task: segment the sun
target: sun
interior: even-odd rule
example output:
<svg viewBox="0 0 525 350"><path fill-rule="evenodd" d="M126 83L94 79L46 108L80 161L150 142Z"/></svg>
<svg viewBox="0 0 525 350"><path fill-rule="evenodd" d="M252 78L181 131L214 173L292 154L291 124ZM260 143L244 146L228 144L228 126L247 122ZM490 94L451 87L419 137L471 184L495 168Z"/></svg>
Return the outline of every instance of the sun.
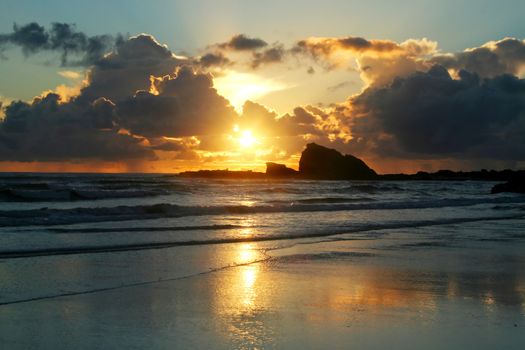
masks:
<svg viewBox="0 0 525 350"><path fill-rule="evenodd" d="M246 130L242 132L241 132L240 136L238 139L239 145L244 148L250 148L254 146L257 142L257 140L250 130Z"/></svg>

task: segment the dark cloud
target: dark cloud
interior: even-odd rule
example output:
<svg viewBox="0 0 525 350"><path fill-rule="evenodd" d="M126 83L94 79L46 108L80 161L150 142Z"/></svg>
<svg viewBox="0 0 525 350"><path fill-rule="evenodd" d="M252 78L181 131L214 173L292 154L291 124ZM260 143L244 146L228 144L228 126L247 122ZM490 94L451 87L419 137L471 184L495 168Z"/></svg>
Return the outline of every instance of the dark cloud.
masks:
<svg viewBox="0 0 525 350"><path fill-rule="evenodd" d="M143 34L118 43L116 50L95 62L88 72L88 81L79 94L68 101L61 101L59 95L52 93L36 99L32 103L14 102L3 108L6 117L0 121L0 160L29 161L50 161L84 159L103 160L154 159L156 152L171 152L172 157L196 159L195 149L199 147L199 140L194 136L209 137L231 131L237 115L228 100L219 95L213 86L212 76L204 74L196 74L190 66L181 66L192 60L176 56L165 46L160 44L151 36Z"/></svg>
<svg viewBox="0 0 525 350"><path fill-rule="evenodd" d="M186 150L186 146L184 144L176 142L163 142L163 143L156 145L152 146L151 148L155 150L157 150L169 152L178 152Z"/></svg>
<svg viewBox="0 0 525 350"><path fill-rule="evenodd" d="M0 34L0 52L5 50L10 46L17 46L21 48L23 53L27 56L41 52L56 52L61 55L61 65L90 65L101 59L105 53L112 49L115 43L122 40L122 36L113 37L108 35L94 36L89 36L84 33L77 31L74 25L65 23L52 23L49 30L35 22L20 26L14 23L12 33Z"/></svg>
<svg viewBox="0 0 525 350"><path fill-rule="evenodd" d="M232 61L223 54L224 53L218 52L214 52L216 53L208 53L200 57L197 62L199 65L205 68L214 67L221 67L226 66L232 64Z"/></svg>
<svg viewBox="0 0 525 350"><path fill-rule="evenodd" d="M449 69L453 69L458 71L462 69L476 73L483 77L494 77L503 74L511 74L518 75L525 66L525 41L512 38L507 38L494 42L490 42L480 47L453 54L436 56L431 59L432 62L440 64Z"/></svg>
<svg viewBox="0 0 525 350"><path fill-rule="evenodd" d="M232 128L236 114L226 99L219 95L213 87L213 81L209 75L201 74L195 74L190 67L184 66L173 75L152 80L152 89L154 93L142 90L135 95L117 104L117 109L119 124L134 134L150 137L159 137L163 136L176 137L182 137L214 134L223 132Z"/></svg>
<svg viewBox="0 0 525 350"><path fill-rule="evenodd" d="M509 75L501 75L493 78L481 79L478 75L463 70L459 72L459 79L452 79L446 69L441 66L435 66L426 73L418 72L403 78L396 78L390 86L383 88L371 88L350 100L350 106L353 117L351 123L353 139L351 143L355 150L368 151L385 156L404 157L455 157L461 159L478 159L521 160L525 159L525 80Z"/></svg>
<svg viewBox="0 0 525 350"><path fill-rule="evenodd" d="M218 66L231 65L239 63L231 61L222 51L229 51L251 53L251 56L247 63L252 69L256 69L263 65L274 63L279 63L283 62L287 51L283 45L277 42L271 45L259 38L250 38L243 34L239 34L234 36L227 42L212 46L217 51L212 53L208 53L201 57L199 63L205 68L213 66Z"/></svg>
<svg viewBox="0 0 525 350"><path fill-rule="evenodd" d="M142 145L142 139L119 133L113 122L114 105L109 101L102 98L87 105L74 103L60 103L60 96L50 93L44 97L35 99L32 103L20 102L13 102L5 108L5 118L0 123L0 161L65 161L86 159L103 160L154 159L154 153Z"/></svg>
<svg viewBox="0 0 525 350"><path fill-rule="evenodd" d="M2 106L5 117L0 120L0 161L32 161L153 159L157 156L196 160L200 158L198 151L224 151L228 147L227 134L234 140L233 125L237 123L242 130L251 130L271 151L272 157L287 157L300 151L306 142L315 142L360 155L372 155L393 159L487 159L517 161L525 160L525 81L516 77L524 68L525 56L524 42L516 39L506 39L456 54L436 54L436 43L423 39L397 43L386 40L369 40L357 37L308 39L298 43L294 49L288 50L280 43L269 44L260 39L237 35L226 43L213 46L212 51L200 57L186 58L177 56L149 35L143 34L125 40L108 37L88 37L66 24L53 24L49 30L35 23L15 27L12 33L0 35L0 51L11 46L20 46L26 55L47 51L59 53L63 64L90 64L86 84L78 95L65 102L52 92L29 103L17 101ZM242 63L254 69L266 64L283 62L291 52L331 64L338 64L337 60L348 60L348 55L334 54L336 50L350 51L354 70L359 72L367 87L363 92L350 98L348 103L325 108L297 107L290 113L280 116L262 105L248 101L239 117L228 101L217 93L211 76L193 70L235 65L226 55L243 58ZM334 91L349 85L344 82L327 89ZM308 73L312 74L316 71L311 66ZM105 52L114 45L112 52Z"/></svg>
<svg viewBox="0 0 525 350"><path fill-rule="evenodd" d="M367 52L378 52L383 53L394 52L398 52L403 50L401 46L397 43L389 40L369 40L359 37L345 37L343 38L311 38L299 41L294 48L293 51L297 53L308 53L315 57L329 56L337 50L346 50L358 53Z"/></svg>
<svg viewBox="0 0 525 350"><path fill-rule="evenodd" d="M189 62L188 59L174 55L166 46L159 43L150 35L142 34L123 41L117 46L116 50L97 62L90 70L88 76L88 85L82 90L80 99L90 101L103 96L115 102L134 95L138 90L148 90L151 84L150 76L159 77L171 74L181 65Z"/></svg>
<svg viewBox="0 0 525 350"><path fill-rule="evenodd" d="M387 52L396 51L400 50L400 46L396 43L392 41L386 40L369 40L359 37L347 37L345 38L340 38L337 42L342 48L357 51L366 51Z"/></svg>
<svg viewBox="0 0 525 350"><path fill-rule="evenodd" d="M244 51L255 50L266 47L268 43L261 39L257 38L251 38L243 34L239 34L234 36L227 42L217 45L219 48L228 50L237 51Z"/></svg>
<svg viewBox="0 0 525 350"><path fill-rule="evenodd" d="M67 101L61 101L59 94L51 93L30 103L18 101L3 107L4 117L0 122L0 161L61 161L86 159L95 160L106 160L155 159L157 152L170 152L174 158L195 159L199 140L191 137L198 135L217 134L231 128L237 115L227 101L214 90L211 76L194 73L191 67L180 67L187 59L175 56L172 52L149 35L140 35L118 43L116 50L96 62L88 72L88 82L78 95Z"/></svg>
<svg viewBox="0 0 525 350"><path fill-rule="evenodd" d="M253 52L253 58L251 63L251 67L255 69L262 65L272 63L279 63L283 61L285 54L285 50L283 45L279 44L275 44L274 46L261 52Z"/></svg>
<svg viewBox="0 0 525 350"><path fill-rule="evenodd" d="M299 41L291 51L298 57L307 56L312 58L327 70L352 67L358 71L367 86L384 86L392 82L395 77L408 75L418 71L426 71L436 64L443 66L455 74L461 70L477 73L481 78L491 78L504 74L510 74L518 76L525 71L525 40L510 38L485 43L479 47L471 48L461 52L443 54L438 51L436 42L426 39L410 39L399 43L388 40L370 40L358 37L346 37L342 38L310 38ZM350 52L350 58L335 54L339 52Z"/></svg>

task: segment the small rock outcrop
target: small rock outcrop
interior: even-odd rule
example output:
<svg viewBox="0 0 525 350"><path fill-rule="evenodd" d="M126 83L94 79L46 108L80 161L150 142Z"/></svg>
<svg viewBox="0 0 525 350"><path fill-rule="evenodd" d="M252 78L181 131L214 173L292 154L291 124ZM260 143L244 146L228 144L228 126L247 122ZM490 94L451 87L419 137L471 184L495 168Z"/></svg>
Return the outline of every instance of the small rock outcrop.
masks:
<svg viewBox="0 0 525 350"><path fill-rule="evenodd" d="M525 193L525 178L517 178L519 179L515 179L508 181L508 182L496 185L492 188L491 193L493 194L505 192L520 193Z"/></svg>
<svg viewBox="0 0 525 350"><path fill-rule="evenodd" d="M318 179L343 180L369 180L377 178L376 172L365 164L362 160L351 155L343 155L338 151L321 146L314 143L309 143L303 152L299 164L299 173L304 177Z"/></svg>
<svg viewBox="0 0 525 350"><path fill-rule="evenodd" d="M269 162L267 163L266 164L266 175L272 177L294 177L298 175L298 171L295 170L287 167L285 165L276 163Z"/></svg>

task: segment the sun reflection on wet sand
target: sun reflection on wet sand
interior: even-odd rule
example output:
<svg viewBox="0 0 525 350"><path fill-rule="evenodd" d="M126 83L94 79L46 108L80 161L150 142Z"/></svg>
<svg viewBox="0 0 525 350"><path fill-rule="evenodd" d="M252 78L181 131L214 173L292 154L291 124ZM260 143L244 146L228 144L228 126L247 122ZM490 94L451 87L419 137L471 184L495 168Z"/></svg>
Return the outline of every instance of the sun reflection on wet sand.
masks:
<svg viewBox="0 0 525 350"><path fill-rule="evenodd" d="M256 284L260 266L258 263L250 264L250 262L256 261L259 256L259 254L254 243L246 243L239 246L238 256L239 258L240 264L248 264L250 265L239 266L239 271L236 282L234 284L239 294L240 300L242 300L241 304L241 308L250 308L255 306L258 289Z"/></svg>
<svg viewBox="0 0 525 350"><path fill-rule="evenodd" d="M273 328L267 326L266 319L271 312L271 283L264 278L268 275L262 274L263 266L261 262L250 263L263 260L260 246L256 243L244 243L236 245L236 249L232 251L232 258L238 266L230 270L221 278L217 280L215 304L216 318L223 321L224 336L229 339L230 343L235 344L234 348L248 349L253 348L260 348L272 343L274 336ZM245 234L252 234L251 230Z"/></svg>
<svg viewBox="0 0 525 350"><path fill-rule="evenodd" d="M257 249L256 251L256 244L254 243L241 243L237 252L237 257L235 260L237 264L245 264L256 261L259 256L258 251Z"/></svg>
<svg viewBox="0 0 525 350"><path fill-rule="evenodd" d="M350 241L300 245L286 249L286 253L267 261L268 254L278 254L268 249L277 243L257 242L219 245L203 252L202 248L194 248L200 259L206 257L219 260L229 267L189 278L138 287L10 306L6 310L20 310L18 322L7 322L10 313L0 314L0 323L4 326L0 334L4 338L22 340L27 333L18 324L36 319L31 330L54 346L45 349L60 348L60 336L50 337L68 329L86 339L98 339L92 335L102 332L125 335L132 346L142 341L141 348L147 348L148 339L158 339L165 348L218 348L222 349L289 348L298 349L327 348L350 348L385 349L381 339L390 339L389 349L401 349L398 339L410 339L413 348L455 348L446 345L457 344L457 348L520 348L508 346L523 343L522 326L525 322L525 294L522 268L512 268L513 273L503 273L499 270L447 270L455 261L446 255L434 261L419 259L413 264L400 263L399 258L405 251L383 250L367 250L363 242ZM152 259L148 254L139 265L150 271ZM58 326L44 322L50 318L58 320ZM521 260L508 266L522 266ZM83 264L84 270L93 264ZM250 234L259 234L255 228ZM161 266L168 266L163 259Z"/></svg>
<svg viewBox="0 0 525 350"><path fill-rule="evenodd" d="M247 266L243 268L242 274L243 282L244 282L243 287L244 288L243 295L244 295L243 302L244 306L252 307L256 301L257 291L255 284L257 279L258 271L258 266Z"/></svg>
<svg viewBox="0 0 525 350"><path fill-rule="evenodd" d="M505 279L500 282L506 286L483 282L493 277L473 274L458 274L429 270L422 266L392 266L382 255L358 253L363 242L337 242L338 250L327 254L323 246L316 252L302 245L298 251L290 250L291 255L281 255L269 261L249 264L260 256L263 245L258 243L239 243L232 252L233 260L242 265L228 270L221 277L216 279L215 318L221 320L224 338L236 348L260 348L284 338L301 342L304 327L319 333L331 332L348 341L359 333L344 331L345 327L361 327L374 324L375 329L389 329L396 326L403 332L408 332L414 327L442 327L440 323L455 322L462 324L466 322L461 315L474 314L476 325L481 326L495 322L502 309L501 300L517 300L519 310L523 307L524 294L519 291L520 280ZM247 229L244 234L252 235L257 233ZM506 297L501 293L518 293ZM510 288L516 282L519 288ZM282 334L284 328L287 333Z"/></svg>

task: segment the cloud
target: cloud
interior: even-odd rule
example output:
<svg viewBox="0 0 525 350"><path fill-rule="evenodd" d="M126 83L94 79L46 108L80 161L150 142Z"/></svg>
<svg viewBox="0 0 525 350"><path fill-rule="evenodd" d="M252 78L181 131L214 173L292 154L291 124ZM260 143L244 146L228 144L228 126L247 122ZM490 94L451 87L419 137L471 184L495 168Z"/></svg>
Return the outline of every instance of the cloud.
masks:
<svg viewBox="0 0 525 350"><path fill-rule="evenodd" d="M315 58L328 58L339 51L345 51L350 52L356 55L374 55L378 56L397 55L420 56L431 55L435 53L437 49L437 43L429 40L425 38L421 39L410 39L400 43L389 40L369 40L359 37L349 37L340 38L310 38L299 41L293 49L294 53L304 53L312 55Z"/></svg>
<svg viewBox="0 0 525 350"><path fill-rule="evenodd" d="M219 95L213 86L213 82L211 76L203 74L196 74L189 66L182 66L174 74L152 79L150 91L140 91L135 95L117 104L117 110L119 125L134 134L149 137L159 137L163 136L176 137L186 137L221 133L232 128L236 114L226 99Z"/></svg>
<svg viewBox="0 0 525 350"><path fill-rule="evenodd" d="M67 70L65 71L59 71L58 74L63 77L67 79L74 80L78 80L82 78L83 76L80 72Z"/></svg>
<svg viewBox="0 0 525 350"><path fill-rule="evenodd" d="M197 61L203 68L218 67L222 67L228 65L247 65L252 69L256 69L264 65L274 63L283 63L288 52L282 43L276 42L270 45L265 41L259 38L251 38L243 34L239 34L232 37L229 41L207 47L215 51L206 53ZM235 61L225 55L226 54L234 55ZM242 56L250 53L251 57Z"/></svg>
<svg viewBox="0 0 525 350"><path fill-rule="evenodd" d="M525 81L515 76L523 73L525 58L524 41L508 38L457 53L445 54L439 52L436 43L427 39L410 39L399 43L388 40L371 40L357 37L304 39L290 50L280 43L269 44L262 40L240 34L225 43L213 46L213 50L199 57L179 57L149 34L143 34L114 41L112 51L89 57L81 35L70 26L54 26L50 31L34 23L21 27L15 26L13 33L0 35L0 49L18 45L27 55L53 50L60 53L61 63L69 65L90 62L84 83L76 87L59 86L52 92L46 92L31 102L3 101L0 123L0 161L47 162L78 160L112 161L145 160L165 162L180 158L200 165L206 160L243 153L243 160L285 160L301 151L306 142L315 142L361 156L381 158L386 162L398 159L453 159L476 165L483 160L525 160ZM282 116L260 104L248 101L288 86L246 71L268 64L288 62L294 53L302 68L313 74L319 65L326 68L358 71L365 85L361 92L349 98L347 102L326 107L301 106ZM250 130L261 142L257 150L238 150L233 128L236 123L242 131ZM82 76L74 70L65 69L58 73L67 79L79 81ZM342 79L343 83L328 87L329 92L341 89L349 84ZM202 71L221 72L216 79ZM241 65L245 71L233 71Z"/></svg>
<svg viewBox="0 0 525 350"><path fill-rule="evenodd" d="M210 46L207 49L214 49L214 52L209 52L202 56L200 60L201 65L205 68L216 66L221 67L227 65L247 66L254 70L259 68L264 65L275 63L283 63L289 52L282 43L278 42L270 44L262 39L249 37L244 34L237 34L228 41ZM226 56L226 54L235 58L234 60ZM250 56L245 56L250 53Z"/></svg>
<svg viewBox="0 0 525 350"><path fill-rule="evenodd" d="M259 99L272 93L290 88L291 86L287 85L280 81L270 79L264 76L253 73L242 73L229 69L221 72L220 76L214 78L214 85L222 96L227 96L233 106L241 113L244 103L248 100Z"/></svg>
<svg viewBox="0 0 525 350"><path fill-rule="evenodd" d="M453 54L439 55L432 58L431 61L452 70L457 71L462 69L476 73L482 77L494 77L503 74L510 74L517 75L523 72L525 65L525 40L521 40L513 38L505 38L498 41L491 41L479 47L465 50L465 51Z"/></svg>
<svg viewBox="0 0 525 350"><path fill-rule="evenodd" d="M145 160L157 160L158 152L170 153L172 158L198 159L194 149L200 145L196 135L217 135L226 129L230 130L237 115L226 99L219 95L214 88L211 76L203 74L196 74L191 67L181 66L187 59L177 56L149 35L140 35L119 43L115 51L103 57L88 70L85 85L81 87L58 86L54 92L45 92L30 103L19 101L3 105L4 118L0 122L0 161L44 162L82 160L112 161ZM66 71L63 76L76 78L75 74Z"/></svg>
<svg viewBox="0 0 525 350"><path fill-rule="evenodd" d="M328 91L333 92L337 91L343 88L349 87L350 86L355 85L355 82L351 81L346 81L330 86L327 89Z"/></svg>
<svg viewBox="0 0 525 350"><path fill-rule="evenodd" d="M200 57L197 61L197 63L201 66L205 68L216 67L222 67L227 66L233 63L230 59L226 57L223 53L219 52L214 52L212 53L207 53Z"/></svg>
<svg viewBox="0 0 525 350"><path fill-rule="evenodd" d="M282 44L275 44L274 46L261 52L254 52L253 57L251 63L251 68L255 69L265 64L275 63L279 63L283 61L286 52Z"/></svg>
<svg viewBox="0 0 525 350"><path fill-rule="evenodd" d="M0 52L4 51L11 46L16 46L21 48L23 53L27 56L43 52L56 52L60 54L62 66L88 66L100 60L118 41L122 40L121 36L113 37L109 35L90 36L76 30L74 25L65 23L52 23L49 30L37 23L33 22L22 26L14 24L12 33L0 34ZM72 55L76 59L71 59Z"/></svg>
<svg viewBox="0 0 525 350"><path fill-rule="evenodd" d="M238 51L246 51L255 50L266 47L268 43L261 39L257 38L251 38L243 34L239 34L234 36L228 41L224 43L218 44L217 47L227 50Z"/></svg>
<svg viewBox="0 0 525 350"><path fill-rule="evenodd" d="M0 161L67 161L84 159L99 160L154 159L155 155L152 151L142 145L142 139L119 133L118 129L113 122L114 105L109 100L99 99L87 105L73 103L60 103L60 96L51 93L41 98L37 98L31 103L19 101L12 103L5 108L5 117L0 124Z"/></svg>
<svg viewBox="0 0 525 350"><path fill-rule="evenodd" d="M370 40L358 37L346 37L342 38L310 38L299 41L292 50L295 55L311 57L316 62L329 70L353 67L359 71L366 86L384 86L392 82L395 77L408 75L418 71L426 71L436 64L446 67L452 74L457 74L461 69L478 74L481 78L492 78L503 74L522 75L525 71L525 40L507 38L497 41L491 41L477 47L454 53L440 53L436 42L426 39L409 39L400 43L389 40Z"/></svg>
<svg viewBox="0 0 525 350"><path fill-rule="evenodd" d="M372 86L379 87L388 85L397 77L409 75L417 71L425 71L429 68L429 64L424 60L417 57L404 55L382 56L371 56L365 55L356 59L357 69L360 74L361 79L367 87Z"/></svg>
<svg viewBox="0 0 525 350"><path fill-rule="evenodd" d="M11 103L13 99L0 95L0 122L4 116L4 107L10 104Z"/></svg>
<svg viewBox="0 0 525 350"><path fill-rule="evenodd" d="M394 77L410 74L418 70L428 69L427 59L437 53L437 43L426 39L410 39L400 43L389 40L369 40L362 37L349 37L340 38L309 38L298 42L292 50L295 55L311 57L316 62L321 65L327 70L331 70L339 68L348 69L356 69L367 86L374 85L378 86L390 83Z"/></svg>
<svg viewBox="0 0 525 350"><path fill-rule="evenodd" d="M303 149L306 141L305 137L310 137L310 140L324 140L320 117L310 111L306 108L300 107L295 108L292 113L279 116L274 112L262 105L248 100L243 107L243 112L237 124L241 130L249 130L263 138L263 147L270 147L272 150L271 154L275 157L279 153L289 156Z"/></svg>
<svg viewBox="0 0 525 350"><path fill-rule="evenodd" d="M81 84L74 85L72 86L64 84L61 84L57 86L56 85L55 89L46 91L40 94L40 97L44 97L50 93L53 93L59 95L60 97L61 102L67 102L75 98L79 95L83 85Z"/></svg>
<svg viewBox="0 0 525 350"><path fill-rule="evenodd" d="M427 72L418 72L405 77L395 79L391 85L383 88L370 88L349 100L349 106L352 117L350 125L353 138L351 145L355 150L375 153L386 157L423 158L451 157L465 159L525 160L525 80L506 74L484 79L473 73L462 70L458 72L458 79L453 79L444 67L436 65Z"/></svg>
<svg viewBox="0 0 525 350"><path fill-rule="evenodd" d="M369 40L359 37L353 37L349 36L344 38L310 38L300 41L296 44L295 51L308 53L316 58L323 57L327 57L339 50L351 51L356 53L371 52L389 53L403 51L399 44L389 40Z"/></svg>
<svg viewBox="0 0 525 350"><path fill-rule="evenodd" d="M88 74L88 85L81 91L81 99L89 101L102 97L107 98L115 102L122 100L133 95L140 90L148 90L151 84L150 76L159 77L171 74L180 66L190 62L187 58L176 56L166 46L162 45L149 35L143 34L129 38L117 46L115 51L107 55L93 65Z"/></svg>

